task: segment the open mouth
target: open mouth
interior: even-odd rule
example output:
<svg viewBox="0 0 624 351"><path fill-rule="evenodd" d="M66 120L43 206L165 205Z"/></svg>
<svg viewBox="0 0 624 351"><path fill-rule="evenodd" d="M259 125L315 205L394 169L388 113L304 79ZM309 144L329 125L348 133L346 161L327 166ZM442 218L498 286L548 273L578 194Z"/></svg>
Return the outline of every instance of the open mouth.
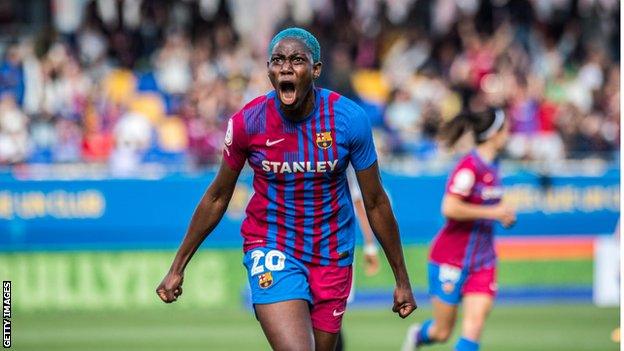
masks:
<svg viewBox="0 0 624 351"><path fill-rule="evenodd" d="M287 105L291 105L295 103L296 99L296 91L295 84L292 82L282 82L280 83L279 84L279 94L282 104Z"/></svg>

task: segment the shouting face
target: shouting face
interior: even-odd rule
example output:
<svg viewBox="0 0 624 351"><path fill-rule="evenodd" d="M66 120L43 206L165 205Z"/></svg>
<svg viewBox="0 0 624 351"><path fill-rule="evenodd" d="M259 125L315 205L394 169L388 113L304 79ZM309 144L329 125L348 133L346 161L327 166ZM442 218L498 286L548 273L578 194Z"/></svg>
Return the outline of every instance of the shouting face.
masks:
<svg viewBox="0 0 624 351"><path fill-rule="evenodd" d="M321 67L321 62L313 63L311 52L302 41L292 38L285 38L277 43L273 49L267 65L269 78L273 86L276 91L284 110L296 111L300 111L306 108L308 104L313 103L314 97L312 93L313 84L313 80L320 75Z"/></svg>

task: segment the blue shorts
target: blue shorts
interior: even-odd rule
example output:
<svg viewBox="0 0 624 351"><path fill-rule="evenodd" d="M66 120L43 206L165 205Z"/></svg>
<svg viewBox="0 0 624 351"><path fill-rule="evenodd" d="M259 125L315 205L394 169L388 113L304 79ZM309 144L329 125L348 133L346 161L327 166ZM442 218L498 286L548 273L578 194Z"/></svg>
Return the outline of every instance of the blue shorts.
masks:
<svg viewBox="0 0 624 351"><path fill-rule="evenodd" d="M309 303L312 326L316 329L331 333L336 333L340 331L342 318L346 308L347 299L351 290L352 276L352 266L324 266L305 263L285 253L275 249L258 247L249 251L244 256L243 263L247 268L252 304L267 304L290 300L300 299L305 300Z"/></svg>
<svg viewBox="0 0 624 351"><path fill-rule="evenodd" d="M273 249L260 247L249 251L244 255L243 263L247 269L249 284L251 290L252 304L265 304L296 299L300 299L307 300L311 305L312 299L308 282L308 269L302 262L283 252Z"/></svg>
<svg viewBox="0 0 624 351"><path fill-rule="evenodd" d="M467 272L457 267L449 265L430 262L428 266L429 290L429 294L438 298L444 302L453 305L458 304L461 300L461 292L467 276Z"/></svg>
<svg viewBox="0 0 624 351"><path fill-rule="evenodd" d="M446 264L439 264L430 262L428 266L429 286L429 294L438 298L444 302L451 305L458 305L465 294L484 294L489 295L494 298L497 290L496 279L496 266L485 268L476 271L471 271Z"/></svg>

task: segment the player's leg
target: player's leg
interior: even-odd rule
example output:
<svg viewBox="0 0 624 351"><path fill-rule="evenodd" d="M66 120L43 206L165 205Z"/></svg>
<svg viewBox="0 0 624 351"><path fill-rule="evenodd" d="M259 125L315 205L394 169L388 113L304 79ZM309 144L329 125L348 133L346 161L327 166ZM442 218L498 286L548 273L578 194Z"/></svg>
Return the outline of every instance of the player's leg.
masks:
<svg viewBox="0 0 624 351"><path fill-rule="evenodd" d="M314 329L314 333L315 349L317 351L332 351L336 350L337 342L338 341L339 333L331 333L323 331L318 329Z"/></svg>
<svg viewBox="0 0 624 351"><path fill-rule="evenodd" d="M492 309L496 292L496 271L494 267L480 270L469 275L463 287L463 295L464 315L462 323L462 336L455 346L455 350L460 351L475 351L479 350L479 342L487 317Z"/></svg>
<svg viewBox="0 0 624 351"><path fill-rule="evenodd" d="M293 350L310 351L314 350L314 338L309 310L309 305L307 300L289 300L280 302L267 304L255 304L256 315L267 338L273 350L280 350L289 351Z"/></svg>
<svg viewBox="0 0 624 351"><path fill-rule="evenodd" d="M257 248L246 253L243 262L247 269L252 302L258 319L269 342L274 350L314 350L313 332L310 313L310 306L312 299L308 282L308 270L303 263L291 256L278 250L263 248Z"/></svg>
<svg viewBox="0 0 624 351"><path fill-rule="evenodd" d="M425 334L431 343L436 342L444 343L449 339L452 334L456 322L458 306L450 304L441 300L436 296L431 299L433 311L433 319L429 327L427 329L425 324L428 322L423 323L423 333L421 334L424 338Z"/></svg>
<svg viewBox="0 0 624 351"><path fill-rule="evenodd" d="M346 347L345 344L343 331L341 330L338 334L337 340L336 343L335 351L344 351ZM356 275L352 274L351 285L350 291L347 300L347 306L353 302L355 293L355 276Z"/></svg>
<svg viewBox="0 0 624 351"><path fill-rule="evenodd" d="M478 293L476 294L465 294L463 303L464 307L464 314L462 324L462 335L455 347L455 350L460 351L477 351L479 348L479 341L487 318L493 306L493 298L491 295Z"/></svg>
<svg viewBox="0 0 624 351"><path fill-rule="evenodd" d="M403 343L402 350L407 351L415 350L422 346L438 343L444 343L449 339L453 331L456 321L458 305L450 304L441 300L440 298L434 296L431 300L433 311L433 318L425 321L421 324L417 324L413 325L408 329L406 338Z"/></svg>
<svg viewBox="0 0 624 351"><path fill-rule="evenodd" d="M424 322L419 325L414 325L409 328L403 346L403 350L413 350L420 346L436 343L446 342L453 332L457 315L458 304L461 302L461 291L467 274L459 268L447 265L441 265L431 262L428 267L429 285L429 292L432 297L433 318Z"/></svg>
<svg viewBox="0 0 624 351"><path fill-rule="evenodd" d="M444 264L439 265L431 262L428 269L430 292L432 296L433 320L424 322L418 337L418 343L422 345L439 342L446 342L452 334L454 328L457 315L457 307L461 300L461 291L466 278L466 273L460 268Z"/></svg>
<svg viewBox="0 0 624 351"><path fill-rule="evenodd" d="M335 348L335 351L344 351L344 335L342 331L338 333L338 335Z"/></svg>
<svg viewBox="0 0 624 351"><path fill-rule="evenodd" d="M313 300L313 306L311 312L312 325L314 329L316 351L334 351L341 327L342 319L346 309L347 301L351 288L352 276L352 266L343 267L307 265L309 272L308 279Z"/></svg>

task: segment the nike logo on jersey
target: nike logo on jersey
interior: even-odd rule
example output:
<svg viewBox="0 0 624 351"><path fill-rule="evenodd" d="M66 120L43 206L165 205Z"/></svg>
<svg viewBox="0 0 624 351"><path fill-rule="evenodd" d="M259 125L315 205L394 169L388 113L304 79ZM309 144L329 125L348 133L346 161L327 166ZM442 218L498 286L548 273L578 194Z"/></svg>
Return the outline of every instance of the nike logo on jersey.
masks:
<svg viewBox="0 0 624 351"><path fill-rule="evenodd" d="M296 162L279 162L264 160L262 162L262 168L265 172L282 173L302 173L306 172L317 173L322 173L335 170L338 160L328 161L318 161L314 163L309 161L303 162L304 161Z"/></svg>
<svg viewBox="0 0 624 351"><path fill-rule="evenodd" d="M334 309L333 311L333 315L334 317L338 317L345 313L345 310L339 312Z"/></svg>
<svg viewBox="0 0 624 351"><path fill-rule="evenodd" d="M281 138L283 139L273 140L275 141L270 141L270 139L267 139L266 142L266 146L269 147L277 144L285 140L285 138Z"/></svg>

